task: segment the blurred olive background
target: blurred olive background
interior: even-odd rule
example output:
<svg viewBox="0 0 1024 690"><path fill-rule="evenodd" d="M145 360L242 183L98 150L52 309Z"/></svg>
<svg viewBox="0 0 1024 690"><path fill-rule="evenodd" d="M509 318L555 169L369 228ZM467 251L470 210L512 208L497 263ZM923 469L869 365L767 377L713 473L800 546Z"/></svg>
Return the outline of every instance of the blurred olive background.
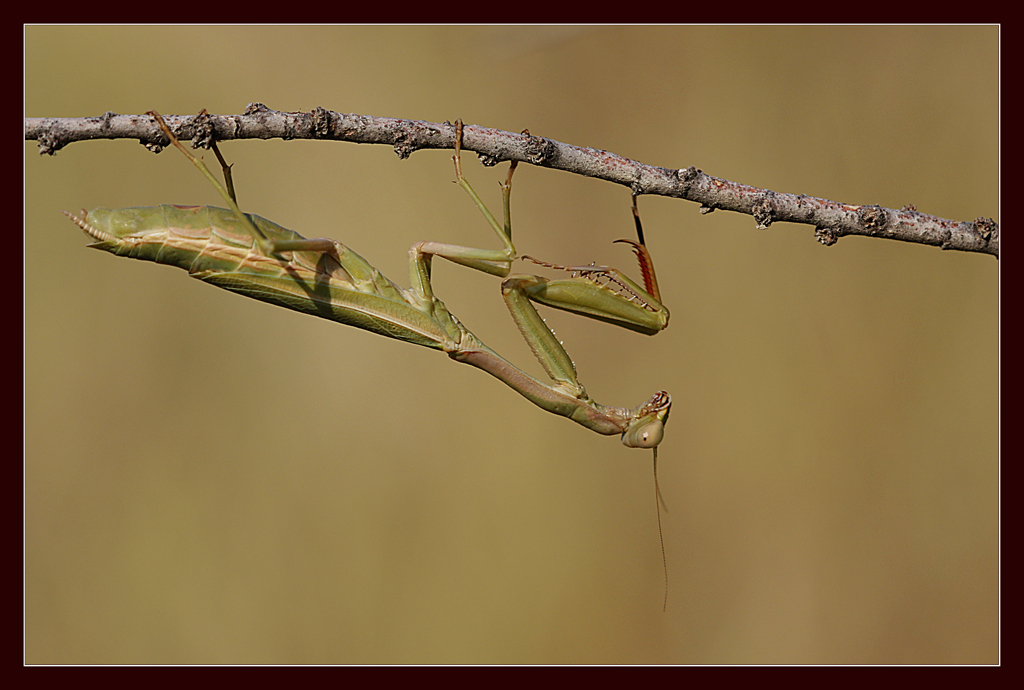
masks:
<svg viewBox="0 0 1024 690"><path fill-rule="evenodd" d="M60 209L221 203L213 188L173 149L157 156L132 141L92 141L40 158L34 141L25 143L26 660L31 663L991 663L998 661L998 262L992 257L860 237L821 247L811 227L781 224L757 231L751 218L722 211L702 216L691 202L643 196L640 207L672 322L654 339L565 314L545 314L576 361L582 383L599 403L634 406L662 387L675 397L658 473L670 512L662 515L670 579L666 614L650 456L534 407L495 379L431 351L252 301L191 280L183 271L94 252ZM117 113L239 113L252 101L280 110L331 110L441 122L454 119L604 149L651 165L687 167L766 188L968 219L998 216L998 30L994 27L35 27L26 28L26 116L77 117ZM242 207L309 235L340 238L401 285L407 285L407 248L419 239L493 248L495 239L454 178L449 151L421 151L403 162L386 146L273 140L226 143ZM627 188L523 165L514 182L513 212L518 250L556 262L614 264L636 274L631 252L611 241L633 235ZM496 278L437 261L434 286L453 312L490 345L537 376L544 376L507 315ZM466 174L496 213L506 165L484 169L470 153Z"/></svg>

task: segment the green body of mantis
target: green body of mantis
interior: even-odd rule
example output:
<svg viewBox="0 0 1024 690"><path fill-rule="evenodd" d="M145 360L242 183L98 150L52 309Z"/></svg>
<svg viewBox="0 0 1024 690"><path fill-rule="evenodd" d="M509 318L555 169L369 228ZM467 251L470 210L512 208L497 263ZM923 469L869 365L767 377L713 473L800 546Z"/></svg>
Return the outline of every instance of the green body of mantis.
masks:
<svg viewBox="0 0 1024 690"><path fill-rule="evenodd" d="M511 239L509 200L514 162L503 187L504 227L498 223L462 175L460 159L462 124L457 125L455 165L458 182L472 198L503 245L501 249L487 250L420 241L410 249L410 289L400 288L342 243L327 239L307 239L266 219L240 212L234 198L216 180L205 166L182 146L156 113L152 114L165 133L214 184L231 208L169 206L96 210L68 216L96 242L89 246L119 255L178 266L195 278L249 297L446 352L453 359L485 370L543 409L565 416L601 434L618 434L628 447L654 448L660 443L672 400L663 390L635 409L603 406L592 400L578 381L571 359L532 305L531 301L596 318L651 335L666 327L669 313L658 301L652 265L642 244L630 242L640 258L646 290L614 269L593 266L565 267L522 257L540 265L572 272L572 277L552 281L534 275L509 275L517 253ZM530 376L487 347L454 316L434 294L430 280L433 255L503 277L502 294L519 329L553 382L546 384Z"/></svg>

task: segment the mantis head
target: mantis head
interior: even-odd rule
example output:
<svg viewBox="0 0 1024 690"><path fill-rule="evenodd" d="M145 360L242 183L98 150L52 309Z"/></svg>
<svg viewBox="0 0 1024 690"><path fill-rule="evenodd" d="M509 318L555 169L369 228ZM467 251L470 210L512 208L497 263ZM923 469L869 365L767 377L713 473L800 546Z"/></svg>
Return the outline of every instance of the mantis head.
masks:
<svg viewBox="0 0 1024 690"><path fill-rule="evenodd" d="M628 427L622 434L621 438L624 445L633 448L656 448L663 438L665 424L671 408L671 397L666 391L659 391L650 400L635 411Z"/></svg>
<svg viewBox="0 0 1024 690"><path fill-rule="evenodd" d="M653 449L653 466L656 509L665 578L665 598L663 604L663 611L667 609L668 585L668 575L667 560L661 523L661 507L664 503L658 483L657 470L658 451L657 447L663 438L664 426L671 408L671 397L666 391L659 391L649 401L634 411L633 418L628 427L622 434L622 443L628 447Z"/></svg>

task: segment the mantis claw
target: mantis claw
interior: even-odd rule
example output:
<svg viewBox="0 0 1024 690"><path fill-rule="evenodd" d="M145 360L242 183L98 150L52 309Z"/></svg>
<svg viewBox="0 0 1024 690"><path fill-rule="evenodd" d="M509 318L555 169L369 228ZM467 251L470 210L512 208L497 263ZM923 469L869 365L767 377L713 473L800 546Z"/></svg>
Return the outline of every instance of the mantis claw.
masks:
<svg viewBox="0 0 1024 690"><path fill-rule="evenodd" d="M635 193L632 197L632 210L638 237L638 241L626 239L615 240L614 243L625 243L631 245L636 255L646 291L658 301L661 301L660 292L657 282L652 258L646 246L642 227L637 206L637 196Z"/></svg>

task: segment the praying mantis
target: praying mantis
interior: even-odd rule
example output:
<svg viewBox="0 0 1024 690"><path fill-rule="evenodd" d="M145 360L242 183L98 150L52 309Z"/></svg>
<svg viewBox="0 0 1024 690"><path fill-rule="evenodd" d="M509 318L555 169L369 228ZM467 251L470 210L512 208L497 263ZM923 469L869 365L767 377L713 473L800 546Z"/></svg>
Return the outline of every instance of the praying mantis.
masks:
<svg viewBox="0 0 1024 690"><path fill-rule="evenodd" d="M637 408L607 407L594 401L579 382L571 358L531 302L597 319L652 336L667 327L670 312L662 305L652 262L645 245L634 194L632 208L639 242L624 239L636 253L645 286L641 287L615 268L599 266L565 266L518 255L512 240L510 209L511 182L517 161L512 161L502 189L504 223L500 225L463 175L461 161L463 122L456 121L454 163L457 182L469 195L503 246L499 249L480 249L429 241L415 243L409 250L410 289L392 283L363 258L338 241L325 238L309 239L259 216L243 213L237 204L228 166L214 143L210 144L221 163L227 188L221 185L203 162L185 148L157 112L148 111L164 134L210 181L230 208L164 205L156 207L83 210L80 215L63 212L94 241L88 246L122 256L177 266L204 282L262 301L445 352L451 358L486 371L544 410L566 417L602 435L618 434L626 447L654 449L656 505L662 501L657 483L657 451L671 407L671 395L661 390ZM431 281L431 261L434 256L503 278L501 292L512 318L552 383L540 382L496 353L463 325L435 295ZM535 275L511 273L516 259L571 274L568 278L550 280ZM663 540L661 548L665 568L667 605L667 564Z"/></svg>
<svg viewBox="0 0 1024 690"><path fill-rule="evenodd" d="M214 186L230 208L164 205L155 207L100 209L65 214L94 240L90 247L137 259L178 266L200 280L249 297L445 352L453 359L486 371L538 406L605 435L619 434L626 447L658 449L671 405L671 395L661 390L635 409L605 406L594 401L579 382L572 359L540 316L532 302L594 318L646 334L654 334L667 327L669 312L660 302L652 262L644 244L634 196L633 211L641 242L627 240L638 256L645 283L642 288L616 269L602 266L564 266L518 255L511 238L510 199L514 160L502 188L504 224L500 225L463 175L461 164L462 122L457 120L454 159L457 182L469 195L501 242L502 249L480 249L428 241L415 243L410 250L410 289L398 287L360 256L335 239L309 239L259 216L243 213L237 205L225 163L226 190L202 161L191 154L179 141L157 112L149 111L159 127ZM446 308L431 286L431 260L435 256L503 278L502 295L516 325L552 382L544 384L488 348ZM536 275L510 274L516 258L572 274L568 278L549 280Z"/></svg>

